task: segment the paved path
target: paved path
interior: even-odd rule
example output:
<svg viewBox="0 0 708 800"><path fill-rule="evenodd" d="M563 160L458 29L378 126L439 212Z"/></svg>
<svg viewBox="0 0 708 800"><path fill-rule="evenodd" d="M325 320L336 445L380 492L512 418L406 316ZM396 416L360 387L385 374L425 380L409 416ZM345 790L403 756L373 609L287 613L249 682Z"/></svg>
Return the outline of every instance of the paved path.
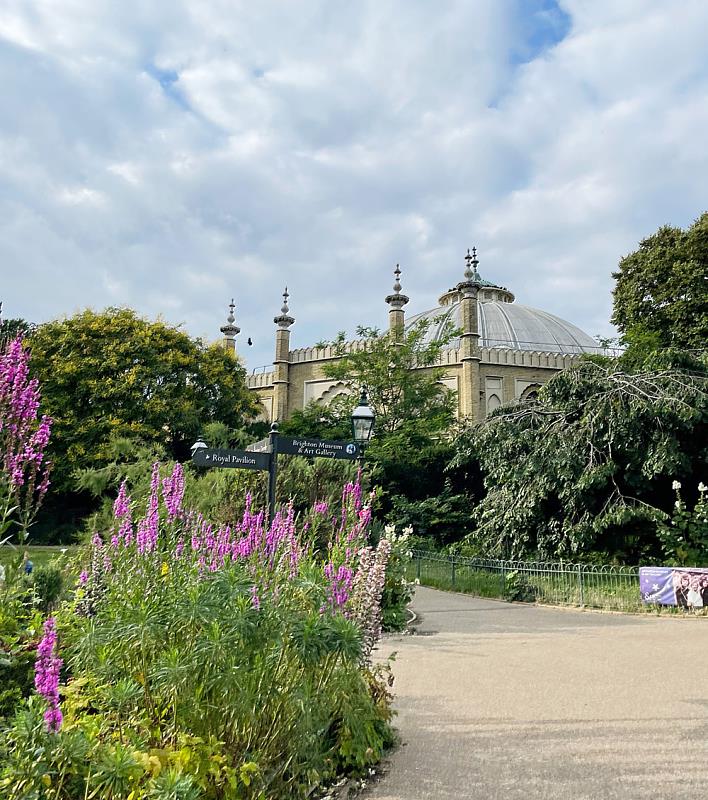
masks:
<svg viewBox="0 0 708 800"><path fill-rule="evenodd" d="M395 752L382 779L364 794L365 800L406 800L474 798L480 800L561 800L702 800L708 797L708 620L603 614L490 601L419 587L412 607L420 616L418 635L387 638L378 650L383 657L396 650L397 727L405 744Z"/></svg>

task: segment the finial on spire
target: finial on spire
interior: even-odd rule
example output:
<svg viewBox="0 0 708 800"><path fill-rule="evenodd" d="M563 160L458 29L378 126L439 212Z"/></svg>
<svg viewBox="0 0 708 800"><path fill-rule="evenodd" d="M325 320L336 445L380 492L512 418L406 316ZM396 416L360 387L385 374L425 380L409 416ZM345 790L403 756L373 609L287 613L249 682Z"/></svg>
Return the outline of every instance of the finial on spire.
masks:
<svg viewBox="0 0 708 800"><path fill-rule="evenodd" d="M479 262L477 255L476 247L473 246L471 252L469 248L465 257L466 266L464 274L466 282L479 282L481 279L478 273L477 268Z"/></svg>
<svg viewBox="0 0 708 800"><path fill-rule="evenodd" d="M281 308L281 314L273 319L279 328L288 329L295 321L293 317L289 313L290 310L288 301L290 296L286 285L283 295L283 304Z"/></svg>
<svg viewBox="0 0 708 800"><path fill-rule="evenodd" d="M398 263L397 263L394 271L395 281L393 287L393 293L386 298L386 303L390 305L393 309L402 309L404 305L409 302L409 298L402 293L402 287L400 279L402 272Z"/></svg>
<svg viewBox="0 0 708 800"><path fill-rule="evenodd" d="M235 347L235 338L240 332L240 328L235 323L235 305L233 297L228 307L229 311L226 324L220 328L221 333L224 335L226 344L228 348L233 350Z"/></svg>

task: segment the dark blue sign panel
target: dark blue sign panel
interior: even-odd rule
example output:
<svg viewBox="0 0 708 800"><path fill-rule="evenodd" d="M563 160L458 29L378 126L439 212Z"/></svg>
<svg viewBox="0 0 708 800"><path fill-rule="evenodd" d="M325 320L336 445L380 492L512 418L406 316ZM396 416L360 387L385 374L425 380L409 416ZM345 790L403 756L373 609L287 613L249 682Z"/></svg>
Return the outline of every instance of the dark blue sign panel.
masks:
<svg viewBox="0 0 708 800"><path fill-rule="evenodd" d="M266 453L250 452L239 450L208 448L203 448L196 451L192 458L192 462L197 466L208 467L217 467L259 470L268 470L270 463L270 455Z"/></svg>
<svg viewBox="0 0 708 800"><path fill-rule="evenodd" d="M303 438L299 437L285 437L279 436L276 441L277 453L336 459L347 459L352 460L361 456L361 448L357 443Z"/></svg>

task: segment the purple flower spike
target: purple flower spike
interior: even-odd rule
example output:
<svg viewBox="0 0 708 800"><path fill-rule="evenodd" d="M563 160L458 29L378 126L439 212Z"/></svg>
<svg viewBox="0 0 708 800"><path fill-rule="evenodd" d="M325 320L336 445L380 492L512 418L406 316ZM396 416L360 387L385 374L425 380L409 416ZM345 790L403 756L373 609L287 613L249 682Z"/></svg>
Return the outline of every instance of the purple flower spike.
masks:
<svg viewBox="0 0 708 800"><path fill-rule="evenodd" d="M55 618L50 618L44 623L43 636L37 648L37 659L35 663L35 687L40 695L48 702L48 708L44 716L45 723L49 732L57 732L62 724L62 716L59 705L59 693L58 689L60 672L63 660L57 656L55 651L57 639Z"/></svg>

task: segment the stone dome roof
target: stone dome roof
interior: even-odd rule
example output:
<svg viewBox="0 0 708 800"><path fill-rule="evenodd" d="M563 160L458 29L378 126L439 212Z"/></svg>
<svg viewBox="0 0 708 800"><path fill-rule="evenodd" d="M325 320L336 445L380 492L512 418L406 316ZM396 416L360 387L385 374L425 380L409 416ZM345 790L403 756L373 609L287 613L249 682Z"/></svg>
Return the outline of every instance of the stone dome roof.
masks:
<svg viewBox="0 0 708 800"><path fill-rule="evenodd" d="M570 353L597 352L598 343L575 325L547 312L516 303L512 292L482 280L478 298L478 327L481 347L560 353ZM441 297L437 308L408 317L406 324L406 329L423 319L431 322L425 339L432 341L439 339L448 324L462 329L461 296L458 290L452 289ZM459 347L459 340L454 340L449 347Z"/></svg>

